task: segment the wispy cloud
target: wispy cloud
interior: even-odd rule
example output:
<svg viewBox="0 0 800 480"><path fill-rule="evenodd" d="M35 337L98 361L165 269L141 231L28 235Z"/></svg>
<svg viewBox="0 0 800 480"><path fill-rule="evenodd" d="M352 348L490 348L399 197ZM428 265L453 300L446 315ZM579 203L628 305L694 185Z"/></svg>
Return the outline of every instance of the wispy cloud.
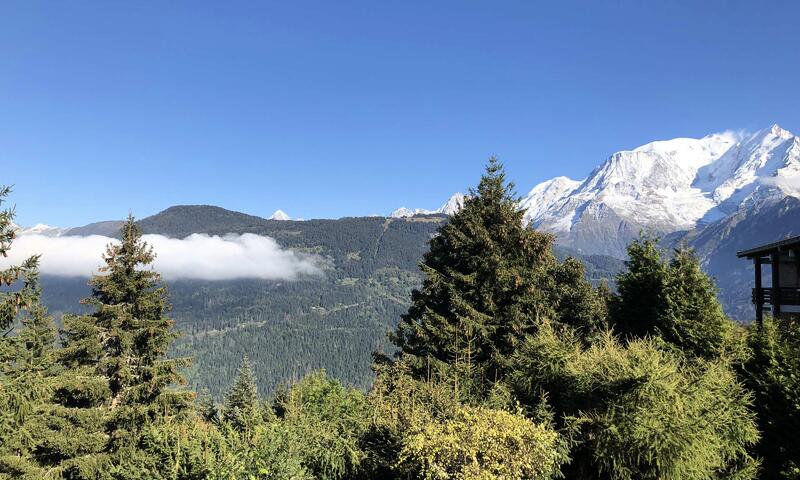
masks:
<svg viewBox="0 0 800 480"><path fill-rule="evenodd" d="M176 239L158 235L144 235L143 239L154 248L157 255L154 266L167 280L182 279L225 280L240 278L250 278L280 280L292 280L304 276L321 274L318 258L301 254L282 248L273 238L252 234L213 236L202 234L194 234L183 239ZM86 236L47 236L35 234L21 235L14 241L8 259L0 259L0 266L15 264L32 255L41 254L40 269L45 274L64 276L89 276L97 271L102 263L101 257L107 244L119 241L108 237L96 235Z"/></svg>

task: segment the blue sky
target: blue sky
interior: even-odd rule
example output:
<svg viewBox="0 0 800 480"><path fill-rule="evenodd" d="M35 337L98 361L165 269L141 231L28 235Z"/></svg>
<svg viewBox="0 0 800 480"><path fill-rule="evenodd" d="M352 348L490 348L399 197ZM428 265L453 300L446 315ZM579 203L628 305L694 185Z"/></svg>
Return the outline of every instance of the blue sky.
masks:
<svg viewBox="0 0 800 480"><path fill-rule="evenodd" d="M0 184L14 184L19 223L71 226L133 213L143 217L175 204L209 203L266 217L279 207L293 216L312 218L387 213L399 206L435 208L453 192L474 185L489 154L499 155L522 194L540 181L561 174L581 179L610 153L658 139L706 134L727 129L759 129L775 123L800 134L800 35L797 30L799 2L480 2L474 1L432 2L286 2L43 2L25 1L0 3Z"/></svg>

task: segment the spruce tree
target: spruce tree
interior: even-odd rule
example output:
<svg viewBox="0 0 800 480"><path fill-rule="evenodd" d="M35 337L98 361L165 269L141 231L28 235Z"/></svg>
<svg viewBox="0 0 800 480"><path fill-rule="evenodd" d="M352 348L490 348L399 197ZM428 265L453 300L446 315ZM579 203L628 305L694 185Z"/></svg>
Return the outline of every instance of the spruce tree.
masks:
<svg viewBox="0 0 800 480"><path fill-rule="evenodd" d="M610 312L614 328L617 332L627 336L638 337L655 333L658 325L658 319L666 308L666 301L664 297L667 274L667 268L656 238L644 235L628 246L628 259L625 263L627 269L616 278L617 294L611 298Z"/></svg>
<svg viewBox="0 0 800 480"><path fill-rule="evenodd" d="M0 294L0 322L6 331L0 339L0 468L0 478L38 479L48 475L54 478L102 478L105 457L103 453L107 436L104 430L102 400L92 403L94 388L99 386L101 399L107 397L102 393L104 385L92 380L103 380L92 375L85 377L80 370L65 370L58 365L57 351L54 344L56 335L54 323L41 302L41 290L38 278L38 257L31 257L21 265L8 268L0 274L0 282L10 288ZM6 256L14 239L13 212L6 210L0 213L0 254ZM8 193L8 189L1 189L0 200ZM17 281L22 281L22 288L12 288Z"/></svg>
<svg viewBox="0 0 800 480"><path fill-rule="evenodd" d="M611 313L614 329L619 333L630 338L654 335L659 337L692 356L710 359L717 358L730 349L734 326L725 315L717 298L717 289L712 279L702 271L699 261L693 251L684 247L676 249L672 258L667 261L655 238L644 237L628 246L629 259L626 263L627 269L617 279L618 292L611 300Z"/></svg>
<svg viewBox="0 0 800 480"><path fill-rule="evenodd" d="M734 326L724 313L717 296L718 290L712 278L703 272L695 253L690 249L682 247L677 249L669 264L665 293L666 309L661 313L659 332L664 339L676 345L686 352L698 357L715 358L723 354L730 345Z"/></svg>
<svg viewBox="0 0 800 480"><path fill-rule="evenodd" d="M142 233L130 215L121 229L122 241L108 245L100 272L91 278L92 296L83 301L95 310L92 314L66 317L63 333L64 347L61 353L62 362L69 368L90 368L106 380L110 392L109 407L111 414L106 428L111 435L111 448L132 447L137 433L144 425L185 411L190 405L191 395L170 387L184 382L179 368L188 362L184 359L170 359L166 357L168 348L177 335L173 328L173 321L166 316L169 308L166 289L161 282L160 275L150 267L156 256L152 248L142 240Z"/></svg>
<svg viewBox="0 0 800 480"><path fill-rule="evenodd" d="M238 369L236 377L231 387L226 394L223 413L223 419L227 422L235 429L241 432L247 430L252 427L257 418L259 411L259 400L257 386L255 376L250 363L248 357L244 355L240 368Z"/></svg>
<svg viewBox="0 0 800 480"><path fill-rule="evenodd" d="M453 215L430 242L430 249L422 259L421 268L425 278L421 289L412 292L412 304L392 337L402 357L417 377L425 377L436 371L445 371L470 382L464 389L485 392L505 375L507 360L527 334L534 332L541 321L546 319L572 325L588 334L604 329L605 321L605 302L585 279L582 263L571 259L559 264L552 252L553 236L524 225L525 210L521 208L512 183L506 182L504 169L498 160L492 156L476 189L472 189L461 210Z"/></svg>
<svg viewBox="0 0 800 480"><path fill-rule="evenodd" d="M753 406L758 418L758 425L762 433L762 438L754 452L762 459L762 478L800 479L800 443L796 442L800 427L800 345L800 324L795 320L766 317L761 325L752 325L748 340L752 354L743 367L744 384L754 392L755 399Z"/></svg>
<svg viewBox="0 0 800 480"><path fill-rule="evenodd" d="M18 478L40 478L46 466L36 459L36 451L42 440L42 415L47 411L56 383L58 371L54 356L56 329L53 321L40 301L40 290L38 286L37 273L33 270L26 278L26 288L34 292L25 311L19 313L19 330L16 335L3 337L0 358L0 374L3 380L0 386L0 459L0 479L3 474Z"/></svg>
<svg viewBox="0 0 800 480"><path fill-rule="evenodd" d="M5 267L0 274L0 308L0 478L15 478L30 477L37 473L37 466L29 460L28 455L33 445L29 422L48 394L49 388L47 378L51 373L54 326L40 303L40 291L38 279L38 256L27 258L22 264ZM13 209L3 209L0 213L0 257L7 257L16 234ZM3 186L0 190L0 204L4 203L10 189Z"/></svg>
<svg viewBox="0 0 800 480"><path fill-rule="evenodd" d="M38 256L33 256L23 261L20 265L13 265L0 270L0 287L5 287L0 290L0 332L5 338L10 333L19 312L32 303L36 295L35 282L25 282L26 278L38 272ZM16 235L17 227L13 224L14 210L10 208L0 209L0 257L6 258ZM11 190L8 186L0 188L0 207L4 203ZM23 283L22 288L13 288L21 282Z"/></svg>

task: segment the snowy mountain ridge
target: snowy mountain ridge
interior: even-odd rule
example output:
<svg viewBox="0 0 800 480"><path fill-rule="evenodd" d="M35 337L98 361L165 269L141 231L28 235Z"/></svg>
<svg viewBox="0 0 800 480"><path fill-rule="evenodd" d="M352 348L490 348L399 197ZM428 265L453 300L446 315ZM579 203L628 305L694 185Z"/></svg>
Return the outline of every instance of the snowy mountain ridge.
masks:
<svg viewBox="0 0 800 480"><path fill-rule="evenodd" d="M526 209L525 221L537 228L557 234L558 243L585 253L607 254L621 258L625 258L625 246L643 230L663 235L700 228L731 216L741 209L788 197L800 198L800 138L776 124L754 133L727 131L698 138L680 138L651 142L633 149L613 153L584 179L576 180L561 176L539 183L521 199L521 206ZM400 208L392 213L392 217L404 217L418 214L455 213L463 202L463 195L457 194L438 210Z"/></svg>
<svg viewBox="0 0 800 480"><path fill-rule="evenodd" d="M399 218L410 217L416 215L421 215L440 214L451 215L459 211L463 205L466 196L460 192L456 192L440 207L436 210L416 209L410 209L405 207L401 207L391 212L389 216L392 218Z"/></svg>
<svg viewBox="0 0 800 480"><path fill-rule="evenodd" d="M752 203L789 196L800 197L800 138L776 125L752 134L728 132L710 135L699 139L683 138L649 143L633 150L616 152L580 182L560 177L538 184L524 198L521 205L527 208L526 219L535 227L555 233L562 244L581 250L622 256L618 245L603 247L604 238L598 237L615 233L629 240L634 231L646 229L662 234L692 229L721 219Z"/></svg>

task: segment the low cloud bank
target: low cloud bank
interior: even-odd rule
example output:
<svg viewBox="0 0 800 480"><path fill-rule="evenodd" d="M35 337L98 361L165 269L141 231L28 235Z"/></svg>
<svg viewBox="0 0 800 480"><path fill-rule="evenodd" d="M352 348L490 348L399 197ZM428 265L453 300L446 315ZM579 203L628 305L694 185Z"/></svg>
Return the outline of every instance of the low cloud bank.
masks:
<svg viewBox="0 0 800 480"><path fill-rule="evenodd" d="M167 280L183 279L226 280L244 278L279 280L293 280L303 276L321 274L318 259L312 256L303 255L283 248L272 238L253 234L214 236L194 234L183 239L170 238L160 235L144 235L143 239L154 248L156 255L154 267ZM44 274L63 276L89 276L97 272L102 263L101 257L107 244L119 241L112 238L98 235L84 236L60 236L56 237L25 233L14 240L8 259L0 259L0 266L15 264L32 255L41 254L40 269Z"/></svg>

